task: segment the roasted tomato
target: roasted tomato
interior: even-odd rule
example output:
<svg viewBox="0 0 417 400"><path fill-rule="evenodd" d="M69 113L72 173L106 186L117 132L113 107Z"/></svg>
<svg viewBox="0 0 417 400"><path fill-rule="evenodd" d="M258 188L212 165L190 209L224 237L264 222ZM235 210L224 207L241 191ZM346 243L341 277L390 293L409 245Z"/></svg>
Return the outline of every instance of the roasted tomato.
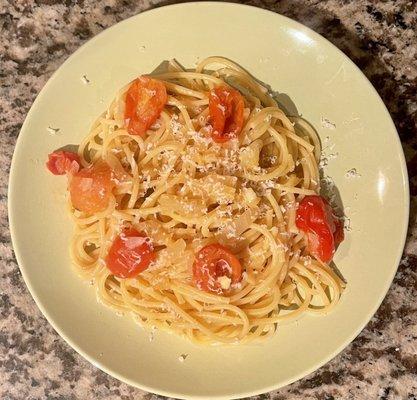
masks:
<svg viewBox="0 0 417 400"><path fill-rule="evenodd" d="M131 278L137 275L147 269L152 261L154 261L156 257L150 238L133 228L129 228L118 235L113 242L109 250L106 260L106 264L109 270L116 276L122 278Z"/></svg>
<svg viewBox="0 0 417 400"><path fill-rule="evenodd" d="M193 267L193 276L195 284L199 289L214 293L221 294L230 287L230 285L240 282L242 275L242 268L238 259L225 247L219 244L211 244L202 248L196 255Z"/></svg>
<svg viewBox="0 0 417 400"><path fill-rule="evenodd" d="M330 262L337 247L344 239L344 235L342 222L335 216L331 207L326 199L318 195L305 196L299 205L296 217L296 226L306 234L308 243L308 250L310 254L323 262Z"/></svg>
<svg viewBox="0 0 417 400"><path fill-rule="evenodd" d="M114 184L112 177L112 171L109 165L105 162L101 160L69 176L69 189L71 201L74 208L87 213L94 213L103 211L108 207Z"/></svg>
<svg viewBox="0 0 417 400"><path fill-rule="evenodd" d="M168 99L165 86L162 82L146 76L141 76L132 82L126 94L125 107L125 116L124 114L128 132L133 135L139 135L143 136L159 117Z"/></svg>
<svg viewBox="0 0 417 400"><path fill-rule="evenodd" d="M79 157L77 153L59 150L53 152L48 155L48 160L46 164L47 168L51 172L55 175L63 175L67 173L74 173L78 171L80 167L80 161Z"/></svg>
<svg viewBox="0 0 417 400"><path fill-rule="evenodd" d="M225 142L238 136L242 129L244 120L244 101L242 95L236 90L232 88L224 86L220 86L211 91L209 97L209 118L213 128L212 133L213 140L216 142L221 143Z"/></svg>

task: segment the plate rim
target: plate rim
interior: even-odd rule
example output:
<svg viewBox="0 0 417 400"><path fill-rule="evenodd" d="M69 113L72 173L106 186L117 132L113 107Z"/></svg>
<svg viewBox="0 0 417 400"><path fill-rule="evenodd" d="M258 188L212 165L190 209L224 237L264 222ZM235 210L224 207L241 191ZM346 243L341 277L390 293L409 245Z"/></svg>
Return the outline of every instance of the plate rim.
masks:
<svg viewBox="0 0 417 400"><path fill-rule="evenodd" d="M16 186L14 177L17 163L17 153L22 141L22 133L27 130L30 120L47 89L58 76L60 69L103 35L112 29L149 13L159 13L168 8L185 8L203 4L213 7L223 7L248 8L255 12L263 14L273 15L300 30L304 30L316 41L323 42L342 57L355 72L360 74L370 94L379 102L395 133L396 151L399 155L399 165L402 178L402 193L404 197L404 220L402 224L401 246L396 257L396 265L390 278L383 288L383 294L372 309L368 311L362 322L352 334L332 352L318 362L312 367L304 370L288 379L261 389L244 392L235 391L229 394L217 395L209 395L213 399L236 399L242 397L249 397L272 391L289 385L303 378L317 370L341 353L363 330L378 310L386 296L396 274L400 263L406 242L408 229L410 200L408 172L404 153L399 135L390 113L375 88L366 76L350 58L336 46L323 36L307 26L286 16L270 10L250 5L230 2L204 1L193 1L189 2L158 6L142 11L108 27L82 44L56 69L37 95L26 115L14 147L8 182L7 201L8 214L11 242L17 263L27 288L33 300L48 322L58 334L70 347L95 367L124 383L148 392L160 395L182 399L208 399L203 395L190 395L153 388L124 377L116 371L103 365L100 360L89 355L73 341L68 338L64 330L54 322L47 309L39 298L26 273L26 267L20 254L18 241L15 230L13 198Z"/></svg>

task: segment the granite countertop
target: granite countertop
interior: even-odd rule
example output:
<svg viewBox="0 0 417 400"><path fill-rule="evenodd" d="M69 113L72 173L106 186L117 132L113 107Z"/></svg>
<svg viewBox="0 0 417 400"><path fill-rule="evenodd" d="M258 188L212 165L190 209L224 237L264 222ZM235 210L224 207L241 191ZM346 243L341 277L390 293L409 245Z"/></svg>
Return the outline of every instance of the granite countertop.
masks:
<svg viewBox="0 0 417 400"><path fill-rule="evenodd" d="M18 399L160 399L164 397L143 392L118 381L88 363L65 343L45 320L26 289L13 254L7 220L7 188L10 163L17 136L32 102L50 76L82 43L113 24L146 9L176 2L168 0L0 0L0 188L0 313L0 399ZM255 397L259 399L417 399L417 221L417 2L405 0L368 1L364 0L255 0L240 2L273 10L303 23L323 35L348 55L362 70L375 86L388 108L399 131L409 168L411 193L411 215L408 239L403 258L391 289L376 315L354 342L338 356L316 372L289 386L274 392Z"/></svg>

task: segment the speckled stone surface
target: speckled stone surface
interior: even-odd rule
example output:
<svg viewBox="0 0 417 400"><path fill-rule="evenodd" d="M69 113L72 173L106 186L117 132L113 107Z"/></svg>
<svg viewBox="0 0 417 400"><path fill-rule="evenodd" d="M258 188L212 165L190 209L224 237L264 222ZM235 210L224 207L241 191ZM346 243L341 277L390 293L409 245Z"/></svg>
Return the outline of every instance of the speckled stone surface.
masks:
<svg viewBox="0 0 417 400"><path fill-rule="evenodd" d="M22 399L132 399L149 400L163 398L128 386L98 370L71 349L54 331L39 311L27 290L21 276L12 250L7 219L7 188L9 167L16 139L26 114L36 96L50 76L74 50L91 37L119 21L149 8L169 4L175 1L95 0L0 0L0 234L0 399ZM275 11L299 21L323 35L348 55L364 72L376 88L390 111L401 137L409 168L411 188L411 214L409 234L404 256L393 284L379 311L355 341L336 358L314 373L287 387L253 399L328 399L417 399L417 180L417 1L315 0L254 0L243 2Z"/></svg>

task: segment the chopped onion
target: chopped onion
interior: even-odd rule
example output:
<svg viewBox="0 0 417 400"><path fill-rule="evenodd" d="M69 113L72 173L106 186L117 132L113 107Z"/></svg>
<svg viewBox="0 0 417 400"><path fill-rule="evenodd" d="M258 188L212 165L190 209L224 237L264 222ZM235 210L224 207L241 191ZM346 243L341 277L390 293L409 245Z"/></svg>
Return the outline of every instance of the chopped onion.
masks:
<svg viewBox="0 0 417 400"><path fill-rule="evenodd" d="M127 180L128 176L122 165L119 160L115 155L110 152L107 153L107 158L106 160L109 165L111 168L117 180L122 181L123 181Z"/></svg>
<svg viewBox="0 0 417 400"><path fill-rule="evenodd" d="M207 208L205 203L203 199L185 199L178 196L168 194L164 194L159 197L158 201L164 212L164 209L168 211L173 212L172 211L178 214L190 217L196 217L203 216L207 212Z"/></svg>
<svg viewBox="0 0 417 400"><path fill-rule="evenodd" d="M257 139L249 145L245 147L240 150L240 161L242 166L246 169L251 170L259 165L259 159L261 150L263 146L263 142L261 139Z"/></svg>
<svg viewBox="0 0 417 400"><path fill-rule="evenodd" d="M237 235L240 235L246 231L251 225L256 218L256 214L257 214L254 210L250 209L246 209L240 216L236 218L233 222L235 229Z"/></svg>
<svg viewBox="0 0 417 400"><path fill-rule="evenodd" d="M252 188L248 188L244 187L242 189L242 193L245 201L248 205L257 204L258 201L257 200L259 199L255 192Z"/></svg>

